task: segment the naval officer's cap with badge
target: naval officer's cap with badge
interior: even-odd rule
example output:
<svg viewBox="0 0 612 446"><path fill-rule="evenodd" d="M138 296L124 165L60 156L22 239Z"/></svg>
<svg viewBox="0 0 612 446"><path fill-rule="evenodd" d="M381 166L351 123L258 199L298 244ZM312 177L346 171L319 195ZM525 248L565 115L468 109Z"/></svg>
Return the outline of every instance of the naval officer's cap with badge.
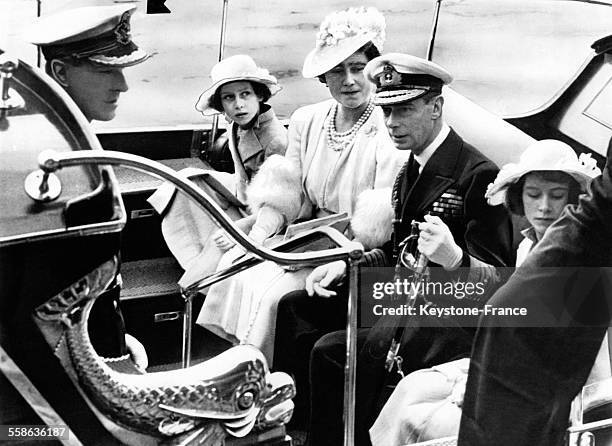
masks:
<svg viewBox="0 0 612 446"><path fill-rule="evenodd" d="M61 59L71 59L75 61L88 61L95 64L120 68L128 67L141 63L149 57L148 53L140 48L132 41L130 31L130 18L137 7L122 5L100 6L83 7L66 10L37 19L24 33L26 39L32 43L40 47L46 60Z"/></svg>
<svg viewBox="0 0 612 446"><path fill-rule="evenodd" d="M405 103L412 101L430 94L437 95L442 94L442 87L452 82L453 78L449 72L436 63L411 55L400 53L388 53L372 59L364 69L366 77L376 85L376 93L374 99L374 104L382 107ZM462 217L463 213L464 200L455 187L450 187L432 205L429 209L429 214L438 216L445 219L457 219Z"/></svg>
<svg viewBox="0 0 612 446"><path fill-rule="evenodd" d="M367 78L376 85L376 92L374 100L375 105L384 106L415 100L429 93L441 94L443 85L451 83L453 79L450 73L437 64L415 56L399 53L388 53L372 59L366 66L364 70Z"/></svg>

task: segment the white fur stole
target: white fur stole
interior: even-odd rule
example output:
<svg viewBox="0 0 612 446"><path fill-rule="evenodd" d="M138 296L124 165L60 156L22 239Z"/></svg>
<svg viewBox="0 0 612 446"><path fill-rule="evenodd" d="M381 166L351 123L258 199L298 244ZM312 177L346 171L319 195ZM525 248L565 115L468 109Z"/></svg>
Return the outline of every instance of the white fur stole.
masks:
<svg viewBox="0 0 612 446"><path fill-rule="evenodd" d="M265 205L275 209L283 215L288 223L294 221L299 214L303 200L303 194L301 182L301 173L297 165L284 156L274 154L267 158L247 188L247 202L253 214L256 214L259 209Z"/></svg>
<svg viewBox="0 0 612 446"><path fill-rule="evenodd" d="M366 249L371 249L380 247L391 238L392 229L393 211L391 200L391 188L381 188L363 191L358 197L356 203L354 212L351 219L351 228L356 240L363 244Z"/></svg>

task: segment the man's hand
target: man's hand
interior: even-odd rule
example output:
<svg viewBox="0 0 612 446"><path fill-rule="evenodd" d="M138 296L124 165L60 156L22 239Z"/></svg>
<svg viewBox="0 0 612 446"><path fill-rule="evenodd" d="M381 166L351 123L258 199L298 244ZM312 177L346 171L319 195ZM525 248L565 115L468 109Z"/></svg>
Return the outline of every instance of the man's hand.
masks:
<svg viewBox="0 0 612 446"><path fill-rule="evenodd" d="M214 233L212 237L213 241L217 247L224 251L227 251L232 248L236 243L228 236L224 230L220 229Z"/></svg>
<svg viewBox="0 0 612 446"><path fill-rule="evenodd" d="M448 227L438 216L424 215L425 222L419 224L420 235L418 241L418 248L421 253L426 256L429 260L442 266L446 269L455 269L460 265L463 254L462 250L455 242L453 236Z"/></svg>
<svg viewBox="0 0 612 446"><path fill-rule="evenodd" d="M128 334L125 334L125 340L127 348L132 360L138 368L144 372L148 366L148 357L145 348L142 343L132 336Z"/></svg>
<svg viewBox="0 0 612 446"><path fill-rule="evenodd" d="M337 293L328 289L329 287L337 284L345 278L346 274L346 265L344 261L336 261L331 263L319 266L312 271L306 279L305 288L309 296L313 296L315 294L321 297L328 297L335 296Z"/></svg>

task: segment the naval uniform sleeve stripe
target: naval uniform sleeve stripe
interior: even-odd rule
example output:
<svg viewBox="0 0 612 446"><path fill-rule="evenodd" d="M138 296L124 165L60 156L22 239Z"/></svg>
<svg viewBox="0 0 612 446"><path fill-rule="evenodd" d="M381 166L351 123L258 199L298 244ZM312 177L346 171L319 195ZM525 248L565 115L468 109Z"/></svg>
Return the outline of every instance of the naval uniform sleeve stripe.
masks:
<svg viewBox="0 0 612 446"><path fill-rule="evenodd" d="M388 260L383 250L378 248L372 250L365 253L362 259L359 264L362 267L379 267L388 266Z"/></svg>

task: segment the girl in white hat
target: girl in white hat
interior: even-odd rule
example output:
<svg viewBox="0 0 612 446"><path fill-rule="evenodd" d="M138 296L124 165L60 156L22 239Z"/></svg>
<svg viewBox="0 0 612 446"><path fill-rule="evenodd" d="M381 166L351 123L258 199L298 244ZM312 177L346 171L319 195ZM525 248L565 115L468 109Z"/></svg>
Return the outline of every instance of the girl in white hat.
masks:
<svg viewBox="0 0 612 446"><path fill-rule="evenodd" d="M525 217L530 226L521 233L525 236L518 246L516 266L521 265L533 247L544 235L549 226L558 219L567 204L577 204L579 195L588 191L591 180L602 173L590 155L582 154L578 157L570 146L558 140L542 140L530 145L521 156L519 162L504 165L493 182L489 186L485 196L491 206L504 204L512 214ZM462 405L469 366L469 357L427 369L415 371L400 381L370 430L370 436L373 446L396 446L454 435L458 432Z"/></svg>
<svg viewBox="0 0 612 446"><path fill-rule="evenodd" d="M255 220L254 216L248 215L236 201L228 198L233 195L242 203L246 203L246 188L264 161L272 155L285 154L287 144L287 131L266 101L280 90L276 78L265 69L257 66L254 60L246 55L235 55L220 61L211 70L212 83L199 97L196 108L206 116L223 113L230 124L227 130L229 150L234 164L234 173L185 169L181 173L197 183L199 187L213 197L242 230L248 231ZM206 212L191 203L184 195L178 194L172 185L165 183L148 200L163 217L162 232L169 248L186 272L180 282L189 283L214 271L222 255L235 244ZM209 176L228 190L227 194L218 196L218 186L211 187Z"/></svg>
<svg viewBox="0 0 612 446"><path fill-rule="evenodd" d="M254 241L261 242L297 219L305 220L343 213L353 216L358 196L364 191L390 186L409 153L396 151L387 133L382 112L372 101L373 86L365 77L363 71L368 61L379 55L385 38L385 19L376 8L359 7L332 13L325 18L317 35L315 47L305 58L303 76L318 79L328 87L332 99L297 109L290 119L288 147L285 157L272 156L263 165L247 191L250 207L258 217L249 235ZM255 345L263 351L268 361L272 362L277 304L281 297L291 291L303 288L305 279L312 269L308 268L288 272L269 261L211 287L197 322L233 342L247 342ZM369 238L365 244L373 248L388 240L389 232L381 228L390 227L390 192L386 199L370 200L371 216L367 220L377 237ZM388 208L389 212L376 212L381 207ZM236 253L226 254L228 259Z"/></svg>
<svg viewBox="0 0 612 446"><path fill-rule="evenodd" d="M222 113L231 124L228 130L229 147L234 165L236 184L236 196L242 201L246 201L246 187L263 162L272 154L285 154L287 139L286 130L266 101L281 89L275 77L269 74L268 70L257 66L253 59L246 55L235 55L222 60L211 69L212 85L201 94L196 106L205 116Z"/></svg>
<svg viewBox="0 0 612 446"><path fill-rule="evenodd" d="M531 145L523 152L518 163L512 163L504 165L494 182L490 185L485 195L490 205L504 204L512 214L524 216L529 224L528 228L522 231L524 238L517 250L517 266L521 265L532 248L543 236L548 227L558 218L566 205L577 203L579 194L587 192L590 181L601 173L591 155L581 154L579 158L570 146L558 140L542 140Z"/></svg>

